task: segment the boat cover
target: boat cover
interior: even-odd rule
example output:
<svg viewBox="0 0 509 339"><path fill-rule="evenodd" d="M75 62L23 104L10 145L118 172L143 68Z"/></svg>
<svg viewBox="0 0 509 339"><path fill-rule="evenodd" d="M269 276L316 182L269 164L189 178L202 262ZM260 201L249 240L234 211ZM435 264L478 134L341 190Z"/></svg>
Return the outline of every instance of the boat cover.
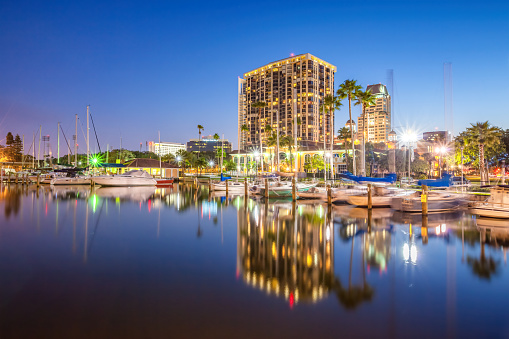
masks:
<svg viewBox="0 0 509 339"><path fill-rule="evenodd" d="M143 178L152 178L152 176L148 173L146 171L140 170L133 170L126 172L122 175L129 176Z"/></svg>

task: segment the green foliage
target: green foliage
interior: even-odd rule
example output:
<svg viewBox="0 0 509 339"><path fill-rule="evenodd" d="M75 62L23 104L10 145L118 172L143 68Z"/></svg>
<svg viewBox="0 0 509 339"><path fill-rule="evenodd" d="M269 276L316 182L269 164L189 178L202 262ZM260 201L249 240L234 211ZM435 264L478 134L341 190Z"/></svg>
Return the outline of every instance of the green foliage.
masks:
<svg viewBox="0 0 509 339"><path fill-rule="evenodd" d="M316 154L311 157L310 157L309 161L304 164L304 168L307 172L311 172L315 174L317 171L325 169L324 168L324 159L318 154Z"/></svg>
<svg viewBox="0 0 509 339"><path fill-rule="evenodd" d="M225 170L228 171L232 171L236 170L237 166L235 162L231 159L224 162Z"/></svg>

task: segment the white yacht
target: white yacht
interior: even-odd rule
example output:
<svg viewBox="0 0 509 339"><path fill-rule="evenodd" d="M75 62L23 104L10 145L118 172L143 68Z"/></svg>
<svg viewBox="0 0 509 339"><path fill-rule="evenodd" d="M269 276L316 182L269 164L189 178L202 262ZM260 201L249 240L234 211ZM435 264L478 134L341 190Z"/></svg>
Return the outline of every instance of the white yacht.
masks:
<svg viewBox="0 0 509 339"><path fill-rule="evenodd" d="M245 183L243 182L235 182L229 181L228 184L228 191L235 192L244 192L245 188ZM211 184L211 189L214 191L226 191L226 183L224 180L223 182Z"/></svg>
<svg viewBox="0 0 509 339"><path fill-rule="evenodd" d="M482 217L501 218L509 218L509 186L503 185L498 186L490 188L490 196L487 201L482 202L478 202L473 205L470 210L471 213Z"/></svg>
<svg viewBox="0 0 509 339"><path fill-rule="evenodd" d="M154 186L158 183L151 175L144 171L138 170L132 170L119 175L109 176L102 176L92 177L91 179L96 185L107 186L113 186L117 187L124 186Z"/></svg>

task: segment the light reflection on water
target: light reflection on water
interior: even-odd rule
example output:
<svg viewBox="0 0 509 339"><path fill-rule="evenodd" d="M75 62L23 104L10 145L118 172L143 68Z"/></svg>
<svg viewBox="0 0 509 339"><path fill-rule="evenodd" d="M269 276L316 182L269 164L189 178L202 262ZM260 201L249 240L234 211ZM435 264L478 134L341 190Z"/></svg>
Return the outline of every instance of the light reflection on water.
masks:
<svg viewBox="0 0 509 339"><path fill-rule="evenodd" d="M368 210L344 205L334 206L306 202L272 201L268 203L250 198L210 194L205 187L194 188L190 185L175 185L168 188L112 188L58 187L25 188L13 185L0 189L0 208L4 211L0 226L0 338L47 337L234 337L269 337L319 335L326 337L341 333L348 337L406 337L411 330L415 337L486 337L506 337L509 333L505 320L508 302L506 258L509 234L504 221L478 220L463 212L429 214L424 220L421 215L400 213L387 209ZM425 322L416 334L413 328L420 318Z"/></svg>

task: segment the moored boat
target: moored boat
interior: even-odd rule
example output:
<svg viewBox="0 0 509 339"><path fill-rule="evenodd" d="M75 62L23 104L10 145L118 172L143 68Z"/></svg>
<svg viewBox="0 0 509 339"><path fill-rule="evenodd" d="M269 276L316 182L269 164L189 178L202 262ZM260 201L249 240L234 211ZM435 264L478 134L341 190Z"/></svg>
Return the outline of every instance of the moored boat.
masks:
<svg viewBox="0 0 509 339"><path fill-rule="evenodd" d="M490 196L487 201L483 202L478 202L473 205L470 209L470 213L483 217L498 218L502 218L506 219L509 218L509 186L505 185L499 185L490 189Z"/></svg>
<svg viewBox="0 0 509 339"><path fill-rule="evenodd" d="M461 195L449 194L445 192L430 192L427 197L428 208L428 212L449 211L455 210L464 205L465 201ZM421 192L416 192L413 194L404 196L394 197L392 200L391 207L396 210L406 212L422 212L422 205Z"/></svg>
<svg viewBox="0 0 509 339"><path fill-rule="evenodd" d="M132 170L119 175L109 176L102 176L92 177L91 179L96 185L107 186L155 186L158 182L151 176L147 172L139 170Z"/></svg>

